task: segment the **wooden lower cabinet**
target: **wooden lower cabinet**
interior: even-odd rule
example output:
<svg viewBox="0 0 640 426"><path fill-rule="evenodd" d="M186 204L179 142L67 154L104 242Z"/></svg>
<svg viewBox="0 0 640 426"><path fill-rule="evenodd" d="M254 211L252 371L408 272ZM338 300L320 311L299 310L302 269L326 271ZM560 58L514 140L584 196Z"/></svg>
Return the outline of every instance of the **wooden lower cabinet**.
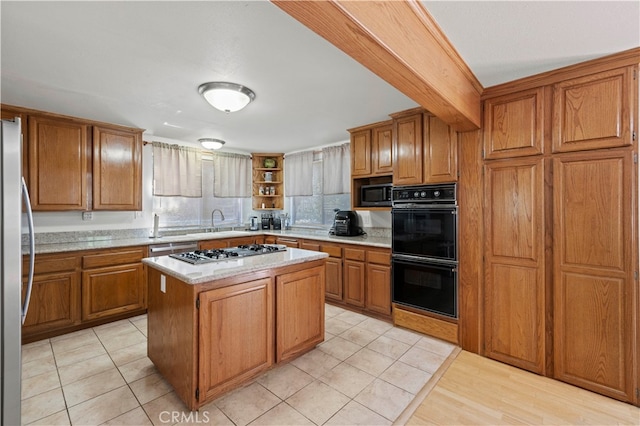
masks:
<svg viewBox="0 0 640 426"><path fill-rule="evenodd" d="M80 306L79 302L80 286L80 273L76 271L63 271L34 275L33 284L29 308L25 321L22 327L22 337L24 342L34 341L47 336L50 332L74 326L80 322ZM26 278L23 282L23 300L26 293Z"/></svg>
<svg viewBox="0 0 640 426"><path fill-rule="evenodd" d="M146 307L146 291L144 266L140 263L100 268L84 271L82 278L82 320L93 320L134 311L143 311Z"/></svg>
<svg viewBox="0 0 640 426"><path fill-rule="evenodd" d="M200 284L188 284L164 273L149 265L148 278L149 299L148 318L148 355L158 370L172 386L178 395L191 410L197 409L230 389L237 387L271 367L275 363L291 359L313 348L324 339L324 276L325 259L233 276Z"/></svg>
<svg viewBox="0 0 640 426"><path fill-rule="evenodd" d="M199 399L208 400L234 387L273 365L274 353L273 347L274 339L273 283L270 276L244 283L199 293L200 304L199 315Z"/></svg>
<svg viewBox="0 0 640 426"><path fill-rule="evenodd" d="M275 243L278 244L284 245L288 247L295 248L300 248L300 242L298 239L282 237L276 237L276 239Z"/></svg>
<svg viewBox="0 0 640 426"><path fill-rule="evenodd" d="M277 334L276 357L276 362L286 361L295 357L308 350L324 340L324 318L325 268L321 266L315 268L279 275L276 279Z"/></svg>
<svg viewBox="0 0 640 426"><path fill-rule="evenodd" d="M343 269L344 299L345 303L360 307L365 307L365 284L366 276L365 249L344 248L344 255Z"/></svg>
<svg viewBox="0 0 640 426"><path fill-rule="evenodd" d="M347 244L329 243L322 241L305 239L300 242L300 248L328 253L330 257L326 258L325 300L366 314L371 314L382 318L391 319L392 310L391 297L391 253L390 249Z"/></svg>
<svg viewBox="0 0 640 426"><path fill-rule="evenodd" d="M58 330L76 326L80 321L80 287L81 277L79 257L73 254L48 254L36 255L34 275L31 297L28 312L22 328L22 336L24 343L47 337ZM27 291L28 258L24 259L22 268L23 274L23 301Z"/></svg>
<svg viewBox="0 0 640 426"><path fill-rule="evenodd" d="M147 246L51 254L36 254L34 281L28 314L22 328L23 342L27 343L89 327L112 320L145 313L146 309L146 271L140 260L147 254ZM23 259L23 295L25 295L28 270L28 258Z"/></svg>
<svg viewBox="0 0 640 426"><path fill-rule="evenodd" d="M83 270L82 279L82 321L95 320L127 313L136 312L143 313L146 308L146 281L145 270L141 261L147 255L147 246L92 251L82 257Z"/></svg>
<svg viewBox="0 0 640 426"><path fill-rule="evenodd" d="M391 315L391 277L390 254L389 250L381 251L368 250L367 253L367 268L366 273L367 277L366 284L366 301L365 306L367 310L372 311L389 316Z"/></svg>

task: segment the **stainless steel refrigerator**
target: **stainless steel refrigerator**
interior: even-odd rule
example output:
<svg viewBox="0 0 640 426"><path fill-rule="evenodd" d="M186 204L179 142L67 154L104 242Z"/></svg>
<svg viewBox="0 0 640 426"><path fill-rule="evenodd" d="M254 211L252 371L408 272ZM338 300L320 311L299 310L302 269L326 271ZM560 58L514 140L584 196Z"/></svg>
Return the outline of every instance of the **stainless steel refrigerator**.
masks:
<svg viewBox="0 0 640 426"><path fill-rule="evenodd" d="M0 396L1 411L0 425L21 425L21 327L27 313L33 279L34 238L33 231L33 222L27 189L22 176L21 163L21 130L20 119L16 117L15 121L2 121L0 132L0 172L1 182L0 203L2 214L0 224L0 272L1 284L0 317L1 321L0 330L1 335L0 352ZM26 212L23 216L29 225L30 259L29 277L23 296L22 283L22 254L21 233L23 215L22 211L23 199Z"/></svg>

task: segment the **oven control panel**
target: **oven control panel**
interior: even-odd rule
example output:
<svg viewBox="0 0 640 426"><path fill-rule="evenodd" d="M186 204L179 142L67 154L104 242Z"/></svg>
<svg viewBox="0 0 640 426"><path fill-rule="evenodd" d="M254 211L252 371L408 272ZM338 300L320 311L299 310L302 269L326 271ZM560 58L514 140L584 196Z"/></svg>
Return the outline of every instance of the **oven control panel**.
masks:
<svg viewBox="0 0 640 426"><path fill-rule="evenodd" d="M394 187L392 191L392 199L393 203L426 203L449 204L456 204L456 183L452 184L426 185L417 186Z"/></svg>

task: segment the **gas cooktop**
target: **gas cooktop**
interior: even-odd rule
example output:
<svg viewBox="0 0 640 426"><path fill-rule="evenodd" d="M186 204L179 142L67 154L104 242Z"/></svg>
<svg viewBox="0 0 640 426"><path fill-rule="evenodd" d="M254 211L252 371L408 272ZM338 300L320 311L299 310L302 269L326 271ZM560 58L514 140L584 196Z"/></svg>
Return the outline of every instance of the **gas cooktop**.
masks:
<svg viewBox="0 0 640 426"><path fill-rule="evenodd" d="M201 264L246 257L277 252L286 251L286 246L273 244L252 244L248 245L240 245L236 247L220 249L200 250L171 254L168 256L193 264Z"/></svg>

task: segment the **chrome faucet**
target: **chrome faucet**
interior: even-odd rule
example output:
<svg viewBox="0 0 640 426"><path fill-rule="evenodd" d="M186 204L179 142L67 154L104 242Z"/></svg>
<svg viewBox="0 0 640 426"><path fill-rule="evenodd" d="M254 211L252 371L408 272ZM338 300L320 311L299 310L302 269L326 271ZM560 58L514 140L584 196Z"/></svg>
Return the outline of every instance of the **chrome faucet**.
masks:
<svg viewBox="0 0 640 426"><path fill-rule="evenodd" d="M214 209L211 214L211 223L212 231L215 232L218 230L215 226L214 223L214 214L217 210L220 213L221 219L223 222L225 219L223 212L219 209Z"/></svg>

